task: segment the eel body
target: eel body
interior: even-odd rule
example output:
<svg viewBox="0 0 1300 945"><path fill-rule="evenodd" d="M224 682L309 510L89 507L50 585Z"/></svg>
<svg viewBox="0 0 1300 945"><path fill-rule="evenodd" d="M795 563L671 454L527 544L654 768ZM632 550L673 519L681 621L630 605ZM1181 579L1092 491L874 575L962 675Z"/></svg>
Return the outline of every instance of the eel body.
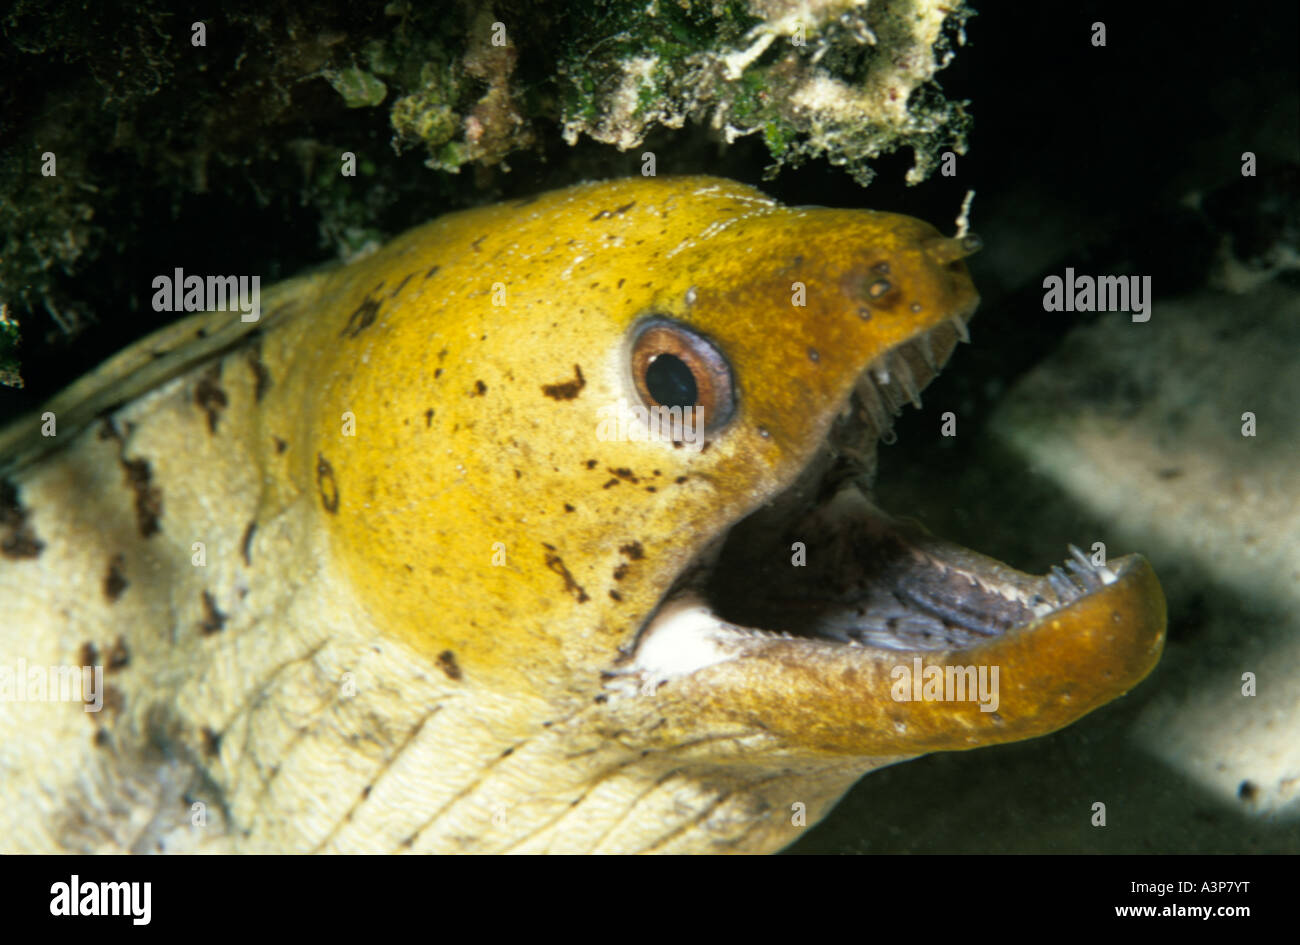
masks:
<svg viewBox="0 0 1300 945"><path fill-rule="evenodd" d="M601 182L439 218L353 264L303 276L266 291L258 323L227 311L195 314L119 354L0 439L0 851L772 851L792 842L868 770L922 754L1024 739L1056 730L1130 689L1154 667L1164 639L1164 600L1150 568L1138 555L1103 563L1081 557L1042 579L949 544L879 510L869 498L876 440L952 353L978 300L963 259L973 247L912 218L870 211L785 207L733 181L692 177ZM91 680L79 696L51 688Z"/></svg>

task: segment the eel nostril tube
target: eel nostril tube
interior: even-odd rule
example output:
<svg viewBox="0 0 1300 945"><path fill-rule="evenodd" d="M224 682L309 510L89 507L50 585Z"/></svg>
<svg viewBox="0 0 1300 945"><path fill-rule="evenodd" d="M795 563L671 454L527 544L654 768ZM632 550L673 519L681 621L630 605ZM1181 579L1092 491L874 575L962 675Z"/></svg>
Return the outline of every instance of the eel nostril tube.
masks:
<svg viewBox="0 0 1300 945"><path fill-rule="evenodd" d="M983 242L975 233L969 233L961 237L937 237L927 241L923 245L923 251L935 262L941 266L971 256L982 248Z"/></svg>

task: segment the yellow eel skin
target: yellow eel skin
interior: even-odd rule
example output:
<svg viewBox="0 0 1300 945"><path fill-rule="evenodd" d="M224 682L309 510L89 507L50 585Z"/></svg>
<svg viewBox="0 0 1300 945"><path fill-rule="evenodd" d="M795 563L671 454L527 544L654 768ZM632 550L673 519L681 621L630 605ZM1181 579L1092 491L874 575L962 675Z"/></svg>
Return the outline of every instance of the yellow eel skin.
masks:
<svg viewBox="0 0 1300 945"><path fill-rule="evenodd" d="M890 671L914 655L774 634L743 634L696 668L641 668L636 654L649 618L680 575L735 523L797 483L870 364L924 334L942 363L978 302L957 241L910 217L860 210L785 207L746 186L708 176L602 182L442 217L349 265L308 274L266 290L258 324L223 311L193 315L125 350L49 404L57 435L40 437L41 416L18 421L0 435L0 670L102 665L103 709L8 692L0 705L0 851L24 851L774 851L794 841L866 771L927 752L972 748L1050 733L1129 690L1155 666L1164 638L1164 600L1151 568L1137 555L1110 563L1117 579L1070 605L962 652L925 652L926 661L1000 666L1000 707L991 713L968 701L895 702ZM687 327L712 343L730 368L735 411L699 451L654 439L601 439L602 407L641 403L629 367L631 339L649 316Z"/></svg>

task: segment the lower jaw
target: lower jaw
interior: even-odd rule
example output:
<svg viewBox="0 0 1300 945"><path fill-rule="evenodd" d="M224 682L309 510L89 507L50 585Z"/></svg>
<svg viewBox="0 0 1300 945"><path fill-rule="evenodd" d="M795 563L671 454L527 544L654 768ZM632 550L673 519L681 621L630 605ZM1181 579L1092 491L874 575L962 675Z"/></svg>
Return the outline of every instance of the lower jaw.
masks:
<svg viewBox="0 0 1300 945"><path fill-rule="evenodd" d="M756 729L787 757L899 759L934 751L959 750L1035 737L1063 727L1129 690L1152 670L1164 645L1164 598L1149 565L1139 556L1127 556L1100 567L1073 555L1065 568L1039 578L930 535L914 523L890 517L876 508L856 485L842 482L832 496L774 529L762 513L741 522L658 609L613 685L627 693L657 693L656 710L667 715L671 703L691 730ZM1001 688L992 698L910 699L898 696L899 675L919 663L927 668L987 671Z"/></svg>

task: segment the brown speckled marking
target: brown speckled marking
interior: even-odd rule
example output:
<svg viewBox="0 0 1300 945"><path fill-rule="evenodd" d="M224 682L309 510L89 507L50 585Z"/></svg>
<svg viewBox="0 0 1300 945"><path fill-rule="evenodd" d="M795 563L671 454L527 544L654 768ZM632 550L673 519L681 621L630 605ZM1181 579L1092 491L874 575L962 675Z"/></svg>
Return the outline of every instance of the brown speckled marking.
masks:
<svg viewBox="0 0 1300 945"><path fill-rule="evenodd" d="M223 629L227 616L218 609L213 595L206 588L202 594L204 610L204 618L199 625L200 631L204 636L219 632Z"/></svg>
<svg viewBox="0 0 1300 945"><path fill-rule="evenodd" d="M205 412L210 433L216 434L221 412L229 403L228 398L221 385L222 364L219 360L202 373L195 388L194 402Z"/></svg>
<svg viewBox="0 0 1300 945"><path fill-rule="evenodd" d="M450 650L444 650L437 656L437 663L444 673L452 680L459 680L464 676L459 666L454 653Z"/></svg>
<svg viewBox="0 0 1300 945"><path fill-rule="evenodd" d="M644 551L642 546L639 541L633 541L620 546L620 552L626 555L632 560L640 560L644 558Z"/></svg>
<svg viewBox="0 0 1300 945"><path fill-rule="evenodd" d="M470 394L471 397L485 395L488 389L486 384L480 379L475 381L475 388Z"/></svg>
<svg viewBox="0 0 1300 945"><path fill-rule="evenodd" d="M262 360L262 343L260 335L249 349L247 359L254 376L254 401L260 403L265 395L272 385L271 375Z"/></svg>
<svg viewBox="0 0 1300 945"><path fill-rule="evenodd" d="M130 655L129 650L123 637L119 636L108 653L107 670L111 672L124 668L130 664Z"/></svg>
<svg viewBox="0 0 1300 945"><path fill-rule="evenodd" d="M21 505L17 488L7 480L0 479L0 553L9 558L17 559L38 557L45 546L36 536L28 520L30 512Z"/></svg>
<svg viewBox="0 0 1300 945"><path fill-rule="evenodd" d="M278 436L272 436L273 442L277 454L283 454L288 446L287 442Z"/></svg>
<svg viewBox="0 0 1300 945"><path fill-rule="evenodd" d="M637 484L640 480L628 467L621 467L617 468L607 467L609 472L620 479L627 481L633 484Z"/></svg>
<svg viewBox="0 0 1300 945"><path fill-rule="evenodd" d="M116 602L129 585L129 582L124 575L125 559L123 554L117 553L110 561L108 571L104 580L104 594L110 602Z"/></svg>
<svg viewBox="0 0 1300 945"><path fill-rule="evenodd" d="M585 386L585 379L579 365L575 364L574 369L575 376L574 380L542 385L542 392L547 396L557 400L571 400L576 398Z"/></svg>
<svg viewBox="0 0 1300 945"><path fill-rule="evenodd" d="M551 570L563 578L566 591L573 594L578 603L585 603L590 599L584 588L576 582L564 563L561 557L552 551L547 552L545 556L546 565Z"/></svg>
<svg viewBox="0 0 1300 945"><path fill-rule="evenodd" d="M250 521L246 527L242 540L241 545L242 556L247 566L251 566L251 543L257 528L257 521Z"/></svg>
<svg viewBox="0 0 1300 945"><path fill-rule="evenodd" d="M612 210L603 210L591 217L591 222L593 222L623 214L635 206L636 201L634 200Z"/></svg>
<svg viewBox="0 0 1300 945"><path fill-rule="evenodd" d="M318 488L323 506L327 512L332 514L337 513L339 506L339 491L332 467L322 454L318 454L317 476Z"/></svg>
<svg viewBox="0 0 1300 945"><path fill-rule="evenodd" d="M201 731L203 753L209 757L214 757L218 755L220 750L221 734L206 726Z"/></svg>
<svg viewBox="0 0 1300 945"><path fill-rule="evenodd" d="M152 475L149 462L144 459L127 460L124 456L120 461L128 484L134 492L138 529L142 537L147 538L161 531L160 518L162 511L162 494L160 489L152 484Z"/></svg>
<svg viewBox="0 0 1300 945"><path fill-rule="evenodd" d="M630 567L628 563L624 562L616 566L612 574L614 580L621 581L625 576Z"/></svg>
<svg viewBox="0 0 1300 945"><path fill-rule="evenodd" d="M436 411L432 408L426 410L424 414L426 422L426 428L431 427L432 421Z"/></svg>
<svg viewBox="0 0 1300 945"><path fill-rule="evenodd" d="M97 648L93 642L88 641L82 645L79 653L80 665L93 667L99 664L99 653Z"/></svg>
<svg viewBox="0 0 1300 945"><path fill-rule="evenodd" d="M429 268L424 275L424 279L426 280L432 277L439 271L440 267L438 264L435 264Z"/></svg>
<svg viewBox="0 0 1300 945"><path fill-rule="evenodd" d="M412 273L405 276L396 286L389 295L390 300L396 297L415 274Z"/></svg>
<svg viewBox="0 0 1300 945"><path fill-rule="evenodd" d="M368 293L366 297L362 302L350 315L347 322L340 335L352 339L356 338L359 334L375 322L380 309L380 301ZM385 284L381 281L373 291L376 296Z"/></svg>

